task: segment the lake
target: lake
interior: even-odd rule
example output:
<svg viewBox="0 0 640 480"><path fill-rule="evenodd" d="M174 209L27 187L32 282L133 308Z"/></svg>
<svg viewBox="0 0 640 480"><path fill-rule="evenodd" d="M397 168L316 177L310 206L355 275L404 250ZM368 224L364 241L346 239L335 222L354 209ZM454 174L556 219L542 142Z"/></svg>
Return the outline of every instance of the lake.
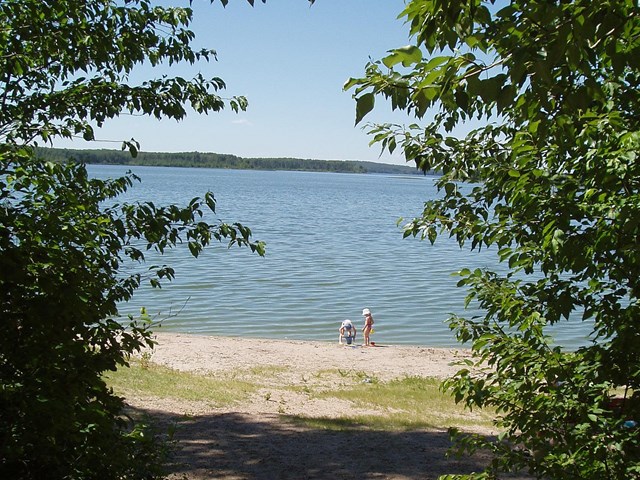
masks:
<svg viewBox="0 0 640 480"><path fill-rule="evenodd" d="M435 346L457 346L455 338L445 322L450 313L472 315L478 311L464 311L463 302L466 292L455 286L458 278L450 274L462 268L496 267L497 259L492 251L468 252L448 238L440 237L434 245L411 237L403 240L398 218L410 219L420 214L425 201L437 195L432 176L399 176L278 171L266 171L89 165L90 176L101 178L118 176L130 169L142 179L120 201L150 200L159 205L174 203L185 205L194 197L212 191L217 199L216 219L227 222L239 221L252 229L254 240L266 241L267 256L260 257L243 248L227 249L226 245L217 244L193 260L185 245L169 252L161 260L148 255L148 264L165 263L176 269L176 279L161 289L141 288L129 303L121 306L121 314L137 314L143 305L155 319L163 319L161 330L194 334L306 340L337 341L340 322L349 317L360 329L362 308L371 308L375 320L373 341L382 344L405 344ZM572 348L583 343L588 330L581 322L564 323L556 332L557 342Z"/></svg>

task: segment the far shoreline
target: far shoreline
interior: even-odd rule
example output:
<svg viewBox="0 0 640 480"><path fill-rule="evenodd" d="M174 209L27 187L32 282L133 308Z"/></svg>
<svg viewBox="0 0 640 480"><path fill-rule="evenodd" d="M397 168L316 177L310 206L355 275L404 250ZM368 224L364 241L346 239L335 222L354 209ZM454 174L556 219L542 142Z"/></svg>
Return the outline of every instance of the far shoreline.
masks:
<svg viewBox="0 0 640 480"><path fill-rule="evenodd" d="M58 162L77 161L92 165L165 167L252 170L338 173L353 174L381 174L411 176L418 178L425 176L425 173L413 166L364 160L343 160L279 157L258 157L246 158L231 154L224 154L212 152L156 152L138 151L134 157L127 151L108 149L82 149L47 147L37 147L37 154L47 160ZM435 172L426 172L431 176Z"/></svg>

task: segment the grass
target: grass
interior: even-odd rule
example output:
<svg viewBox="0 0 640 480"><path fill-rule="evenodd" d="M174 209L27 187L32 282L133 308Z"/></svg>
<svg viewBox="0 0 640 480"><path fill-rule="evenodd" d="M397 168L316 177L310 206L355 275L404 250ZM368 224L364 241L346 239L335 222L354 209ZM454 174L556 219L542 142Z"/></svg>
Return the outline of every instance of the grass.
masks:
<svg viewBox="0 0 640 480"><path fill-rule="evenodd" d="M104 376L108 384L113 388L115 393L122 396L133 395L175 399L189 401L202 401L218 407L231 405L254 392L259 388L255 383L229 377L211 377L192 373L182 372L151 363L132 361L130 368L121 368Z"/></svg>
<svg viewBox="0 0 640 480"><path fill-rule="evenodd" d="M466 411L460 406L455 404L452 398L440 391L440 381L434 378L408 377L387 382L381 382L374 378L366 378L353 386L335 391L324 391L313 394L317 398L336 398L348 401L356 407L376 411L371 415L350 415L348 411L344 413L343 418L338 422L329 418L310 418L300 419L305 423L316 428L339 429L356 424L366 425L370 428L386 430L403 430L421 428L446 428L451 426L460 428L479 427L490 427L493 416L489 413L478 414ZM360 378L361 372L353 374Z"/></svg>
<svg viewBox="0 0 640 480"><path fill-rule="evenodd" d="M331 417L315 418L297 415L287 417L292 421L312 428L334 430L346 430L354 428L362 428L391 431L431 428L457 427L463 429L491 426L492 412L471 413L456 405L451 397L441 392L439 380L433 378L407 377L385 382L359 371L339 370L323 370L302 378L302 385L288 385L277 378L288 369L277 366L266 366L249 369L240 369L212 375L206 375L182 372L143 361L133 361L130 368L124 368L106 375L106 379L117 395L167 398L189 401L201 401L216 407L230 406L257 392L268 383L270 390L265 396L266 401L279 396L278 392L294 391L307 396L310 400L335 398L351 406ZM286 405L281 405L281 414L286 411ZM355 413L364 411L371 413Z"/></svg>

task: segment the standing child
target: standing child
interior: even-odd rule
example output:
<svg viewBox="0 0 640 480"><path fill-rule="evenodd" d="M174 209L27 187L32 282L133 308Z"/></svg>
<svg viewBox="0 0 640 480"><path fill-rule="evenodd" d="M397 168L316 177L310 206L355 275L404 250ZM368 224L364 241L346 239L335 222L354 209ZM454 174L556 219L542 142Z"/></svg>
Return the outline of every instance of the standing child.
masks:
<svg viewBox="0 0 640 480"><path fill-rule="evenodd" d="M374 321L371 312L369 308L363 308L362 314L364 317L364 326L362 330L364 338L364 346L370 346L370 335L373 325Z"/></svg>

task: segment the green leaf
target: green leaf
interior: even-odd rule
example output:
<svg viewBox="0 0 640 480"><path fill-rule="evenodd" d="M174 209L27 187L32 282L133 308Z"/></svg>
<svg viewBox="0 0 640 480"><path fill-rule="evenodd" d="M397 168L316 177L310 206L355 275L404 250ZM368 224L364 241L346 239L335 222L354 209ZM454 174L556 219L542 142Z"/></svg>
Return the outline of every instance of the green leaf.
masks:
<svg viewBox="0 0 640 480"><path fill-rule="evenodd" d="M422 59L422 52L418 47L411 45L397 49L391 50L391 54L382 59L383 64L389 68L391 68L401 62L404 67L408 67L421 61Z"/></svg>
<svg viewBox="0 0 640 480"><path fill-rule="evenodd" d="M362 95L356 99L356 118L355 122L356 126L374 107L375 103L375 97L373 93L367 93Z"/></svg>
<svg viewBox="0 0 640 480"><path fill-rule="evenodd" d="M348 90L359 83L362 80L354 78L350 78L344 83L343 87L343 91L347 91Z"/></svg>

